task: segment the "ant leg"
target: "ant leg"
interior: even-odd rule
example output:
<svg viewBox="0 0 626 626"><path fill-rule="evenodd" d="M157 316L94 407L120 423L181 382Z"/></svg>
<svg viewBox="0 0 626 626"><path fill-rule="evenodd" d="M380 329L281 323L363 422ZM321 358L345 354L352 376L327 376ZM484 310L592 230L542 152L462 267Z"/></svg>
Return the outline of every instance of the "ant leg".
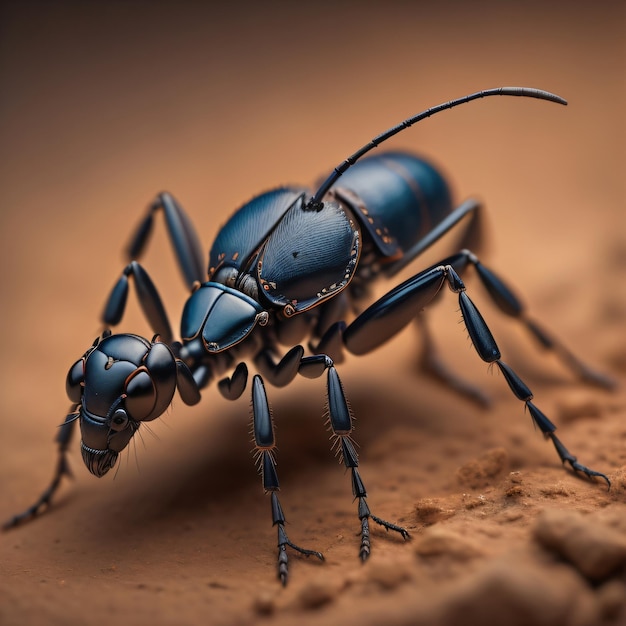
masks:
<svg viewBox="0 0 626 626"><path fill-rule="evenodd" d="M461 235L460 241L464 247L474 247L480 249L484 241L484 222L482 205L475 199L469 198L455 209L445 218L437 224L421 239L411 248L405 252L400 259L387 265L383 271L389 277L393 276L403 269L412 262L421 254L460 222L465 216L470 216L470 220Z"/></svg>
<svg viewBox="0 0 626 626"><path fill-rule="evenodd" d="M555 353L566 366L584 382L608 389L615 387L615 382L609 377L592 369L575 356L568 348L554 338L535 321L526 316L524 305L507 284L491 270L484 266L473 252L464 249L461 254L465 255L467 259L475 268L482 283L494 302L503 313L521 321L540 344L545 348Z"/></svg>
<svg viewBox="0 0 626 626"><path fill-rule="evenodd" d="M455 392L463 396L485 408L491 406L491 402L489 396L478 387L464 379L451 370L441 358L437 350L429 327L427 323L427 317L426 312L423 312L415 318L423 340L423 347L419 365L422 371L427 375L445 384Z"/></svg>
<svg viewBox="0 0 626 626"><path fill-rule="evenodd" d="M450 282L452 290L459 294L459 303L464 321L471 340L481 359L488 363L496 363L503 374L513 394L524 403L534 422L546 438L551 439L563 464L567 461L575 472L582 472L590 478L596 477L603 478L610 489L610 481L606 475L578 463L577 458L570 453L555 434L556 426L531 402L533 395L528 387L511 368L500 360L500 351L487 325L478 310L465 292L465 287L458 277Z"/></svg>
<svg viewBox="0 0 626 626"><path fill-rule="evenodd" d="M161 298L152 280L146 270L137 261L131 261L124 269L122 275L112 290L107 300L102 316L103 322L108 326L117 325L122 319L126 305L129 287L129 276L133 277L138 300L145 316L155 333L161 336L164 342L170 344L172 343L172 332L170 322Z"/></svg>
<svg viewBox="0 0 626 626"><path fill-rule="evenodd" d="M332 361L327 355L317 355L303 358L300 371L302 375L311 378L319 377L326 369L327 373L327 396L329 416L329 423L334 441L332 448L340 458L345 467L350 469L351 473L353 497L358 500L358 515L361 525L361 541L359 555L363 561L367 560L371 551L370 528L369 523L370 519L387 530L398 532L406 541L410 536L408 531L402 527L382 519L372 514L367 503L367 491L358 469L359 463L355 445L352 437L353 425L353 418L346 399L341 381Z"/></svg>
<svg viewBox="0 0 626 626"><path fill-rule="evenodd" d="M337 322L329 327L317 345L308 345L313 353L329 355L336 362L342 362L344 348L355 354L364 354L381 345L415 318L420 325L424 342L420 365L425 372L448 385L456 392L483 406L489 405L489 399L482 391L453 373L440 359L423 317L419 314L422 308L436 299L444 282L444 264L463 267L468 262L463 255L458 254L448 258L444 263L427 269L406 281L388 293L362 313L348 327L344 321Z"/></svg>
<svg viewBox="0 0 626 626"><path fill-rule="evenodd" d="M165 217L166 225L179 265L187 286L191 289L194 283L205 281L206 273L203 249L193 224L185 212L173 196L163 191L149 206L147 214L135 231L127 249L127 257L129 261L140 257L144 250L152 230L154 213L159 210L163 211Z"/></svg>
<svg viewBox="0 0 626 626"><path fill-rule="evenodd" d="M343 335L347 326L343 320L332 324L322 336L316 346L313 342L309 342L309 348L312 353L318 355L327 355L336 363L341 363L344 359L344 350Z"/></svg>
<svg viewBox="0 0 626 626"><path fill-rule="evenodd" d="M264 491L271 494L272 524L278 528L278 577L283 585L287 585L288 577L288 547L306 556L315 556L323 561L324 557L321 552L303 548L291 542L284 528L286 521L277 493L280 488L276 469L275 454L275 440L274 425L265 390L263 380L258 374L253 377L252 401L254 442L256 451L256 460L261 474Z"/></svg>
<svg viewBox="0 0 626 626"><path fill-rule="evenodd" d="M482 360L488 363L497 363L514 394L525 403L534 421L547 438L551 439L562 462L568 462L575 471L584 472L588 477L600 477L609 484L609 479L603 474L578 463L576 458L563 445L553 432L557 429L548 419L531 401L533 396L529 389L511 368L500 361L500 352L490 331L481 315L465 292L466 288L454 267L463 266L455 261L454 266L450 264L434 266L410 278L383 296L353 321L343 333L344 344L351 353L359 355L365 354L377 348L405 327L418 312L435 298L446 280L452 292L458 293L461 312L467 329L473 344ZM505 291L501 289L498 293L503 300Z"/></svg>
<svg viewBox="0 0 626 626"><path fill-rule="evenodd" d="M71 477L72 475L67 457L67 449L71 439L79 413L77 411L79 405L73 405L70 412L61 426L55 440L58 445L58 458L56 468L51 482L34 504L21 513L4 522L2 526L2 530L8 530L38 516L46 509L50 506L51 499L59 488L63 476Z"/></svg>
<svg viewBox="0 0 626 626"><path fill-rule="evenodd" d="M298 373L300 363L304 354L304 349L301 345L296 345L283 356L277 364L274 360L274 352L268 348L261 350L254 358L254 362L257 368L269 383L277 387L283 387L287 385L295 378Z"/></svg>
<svg viewBox="0 0 626 626"><path fill-rule="evenodd" d="M218 388L223 397L229 400L236 400L242 395L246 387L248 378L248 370L246 365L244 362L240 362L235 369L230 377L225 377L218 382Z"/></svg>

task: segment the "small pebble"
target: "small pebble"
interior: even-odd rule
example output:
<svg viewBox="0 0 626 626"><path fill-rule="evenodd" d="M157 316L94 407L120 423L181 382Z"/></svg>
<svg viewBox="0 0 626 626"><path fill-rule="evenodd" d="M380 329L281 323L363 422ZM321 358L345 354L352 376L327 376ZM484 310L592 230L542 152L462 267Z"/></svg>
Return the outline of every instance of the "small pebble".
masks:
<svg viewBox="0 0 626 626"><path fill-rule="evenodd" d="M505 449L501 448L495 448L488 451L480 457L469 462L459 468L456 474L459 484L475 489L483 488L494 484L507 468L509 464L508 456Z"/></svg>
<svg viewBox="0 0 626 626"><path fill-rule="evenodd" d="M443 507L438 499L425 498L418 501L415 506L415 515L418 522L426 526L428 526L449 518L455 515L455 511L452 509L448 509Z"/></svg>
<svg viewBox="0 0 626 626"><path fill-rule="evenodd" d="M553 626L557 625L586 626L598 623L599 609L591 591L577 574L563 565L548 566L534 562L524 555L507 555L502 558L488 563L456 588L442 604L441 611L433 623L448 624L461 624L465 626L483 626L487 624L505 624L509 626Z"/></svg>
<svg viewBox="0 0 626 626"><path fill-rule="evenodd" d="M622 623L626 623L626 585L618 580L612 580L600 586L596 593L602 616L607 620L612 620L615 624ZM618 621L621 617L623 621Z"/></svg>
<svg viewBox="0 0 626 626"><path fill-rule="evenodd" d="M422 557L429 557L448 556L453 558L454 560L464 562L484 555L485 551L479 544L471 539L446 529L438 527L434 527L426 530L415 547L415 553Z"/></svg>
<svg viewBox="0 0 626 626"><path fill-rule="evenodd" d="M333 601L337 594L337 587L329 581L324 579L319 579L310 582L299 592L298 599L301 607L308 610L317 609Z"/></svg>
<svg viewBox="0 0 626 626"><path fill-rule="evenodd" d="M537 518L534 529L534 536L538 543L572 564L585 578L596 583L603 582L617 572L626 568L626 537L600 520L590 515L585 516L578 512L553 509L545 509Z"/></svg>
<svg viewBox="0 0 626 626"><path fill-rule="evenodd" d="M263 592L256 596L253 602L253 609L256 613L260 615L267 616L272 615L275 611L276 607L275 600L273 594L267 592Z"/></svg>
<svg viewBox="0 0 626 626"><path fill-rule="evenodd" d="M390 590L397 588L403 583L411 579L413 574L411 569L412 561L409 561L407 557L395 557L391 558L384 558L372 559L372 563L368 564L370 581L376 583L381 589Z"/></svg>

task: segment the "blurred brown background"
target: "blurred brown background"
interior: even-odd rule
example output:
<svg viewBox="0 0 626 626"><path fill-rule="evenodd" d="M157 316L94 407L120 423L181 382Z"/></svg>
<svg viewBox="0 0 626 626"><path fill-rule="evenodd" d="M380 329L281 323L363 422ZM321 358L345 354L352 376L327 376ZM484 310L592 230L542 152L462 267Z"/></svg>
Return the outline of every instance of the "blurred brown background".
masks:
<svg viewBox="0 0 626 626"><path fill-rule="evenodd" d="M233 3L230 7L194 2L28 2L3 2L0 15L0 263L0 334L2 517L26 506L47 482L56 457L51 440L68 407L63 388L67 369L99 332L98 316L106 295L123 267L121 251L148 201L163 188L175 194L191 215L207 248L230 213L256 193L285 182L311 184L375 134L424 108L484 88L515 84L548 89L570 100L568 107L521 99L493 98L446 112L398 136L387 147L413 149L430 156L449 173L459 198L476 193L487 202L492 240L488 262L523 292L534 313L590 362L624 379L625 188L626 22L624 2L437 2ZM192 623L209 612L214 622L247 623L255 614L250 603L260 589L274 598L274 539L268 506L249 458L247 400L230 405L209 388L200 406L190 410L179 402L123 463L119 475L97 482L84 471L76 445L72 454L76 481L63 489L51 516L2 537L3 623L101 623L117 614L127 623ZM528 449L561 478L591 491L562 472L501 381L487 375L459 329L455 299L447 298L435 326L446 357L501 402L487 416L412 372L415 348L410 330L368 359L351 359L340 370L358 416L363 452L373 502L376 480L385 517L408 515L416 497L456 492L453 475L459 464L490 445L505 445L509 427L530 441ZM328 572L359 571L348 478L330 460L322 421L323 383L298 382L286 391L269 390L279 425L279 468L294 541L328 550L339 532L346 536L346 550L329 554ZM508 359L532 386L542 390L546 412L578 390L567 371L526 344L526 336L495 314L477 295ZM165 297L175 328L186 296L160 221L146 263ZM439 454L437 472L425 471L422 454L375 454L377 444L405 428ZM296 593L325 570L294 560L294 584L278 598L276 620L292 620ZM319 619L364 619L342 599ZM621 464L617 446L612 457L587 451L587 461L612 471ZM123 330L151 334L133 305ZM475 439L475 448L459 448L454 438ZM447 252L440 246L423 263ZM447 464L448 449L462 455ZM374 551L389 545L378 535Z"/></svg>

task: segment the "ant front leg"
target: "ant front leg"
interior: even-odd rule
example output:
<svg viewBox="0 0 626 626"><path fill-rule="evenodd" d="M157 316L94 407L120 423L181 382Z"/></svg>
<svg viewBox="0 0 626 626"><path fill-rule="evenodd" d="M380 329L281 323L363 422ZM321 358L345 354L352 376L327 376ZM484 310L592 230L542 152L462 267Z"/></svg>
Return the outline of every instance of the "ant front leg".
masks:
<svg viewBox="0 0 626 626"><path fill-rule="evenodd" d="M133 277L138 300L142 310L154 333L158 334L164 342L171 344L173 337L170 322L161 298L152 280L146 270L137 261L131 261L124 269L122 275L115 285L107 299L102 316L102 320L107 327L117 325L121 320L125 311L129 287L129 277Z"/></svg>
<svg viewBox="0 0 626 626"><path fill-rule="evenodd" d="M136 261L144 252L153 227L154 214L161 209L164 213L167 231L170 237L178 263L187 286L191 291L206 278L203 259L204 253L198 236L191 220L173 196L165 192L158 195L154 201L150 204L146 215L137 228L127 249L127 256L129 263L108 297L102 317L106 326L119 324L123 316L127 300L129 276L133 277L139 302L144 313L154 332L158 334L168 343L172 342L171 326L161 298L146 270Z"/></svg>
<svg viewBox="0 0 626 626"><path fill-rule="evenodd" d="M146 247L153 225L153 219L155 212L162 210L164 214L166 225L179 265L187 286L191 289L196 282L202 282L206 276L203 249L193 223L177 201L171 194L164 192L159 194L148 207L147 214L136 230L127 249L127 257L129 261L139 258Z"/></svg>
<svg viewBox="0 0 626 626"><path fill-rule="evenodd" d="M276 467L275 456L276 445L275 440L274 425L262 378L256 374L253 379L252 399L254 440L256 452L256 457L265 492L271 494L272 524L278 528L278 576L284 586L288 582L288 561L287 546L306 556L314 556L323 561L323 553L303 548L291 542L285 530L286 520L277 493L280 489Z"/></svg>
<svg viewBox="0 0 626 626"><path fill-rule="evenodd" d="M70 412L61 426L55 440L58 446L58 456L56 468L51 482L34 504L21 513L20 513L3 523L2 528L4 531L10 529L38 516L50 506L51 500L57 491L64 476L72 477L72 475L67 457L67 449L72 437L76 422L79 416L78 409L78 405L73 405Z"/></svg>

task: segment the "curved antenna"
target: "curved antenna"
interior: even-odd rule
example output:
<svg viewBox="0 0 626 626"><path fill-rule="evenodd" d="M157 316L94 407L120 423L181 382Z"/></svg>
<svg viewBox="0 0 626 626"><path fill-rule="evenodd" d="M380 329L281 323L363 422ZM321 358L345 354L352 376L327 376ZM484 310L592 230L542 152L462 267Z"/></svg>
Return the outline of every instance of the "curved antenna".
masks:
<svg viewBox="0 0 626 626"><path fill-rule="evenodd" d="M517 96L541 99L565 105L567 101L559 96L546 91L532 88L516 87L503 87L484 90L434 106L405 120L374 138L338 165L305 206L309 210L320 210L323 206L322 199L343 173L353 165L365 154L385 141L414 124L437 113L477 99L492 96Z"/></svg>

